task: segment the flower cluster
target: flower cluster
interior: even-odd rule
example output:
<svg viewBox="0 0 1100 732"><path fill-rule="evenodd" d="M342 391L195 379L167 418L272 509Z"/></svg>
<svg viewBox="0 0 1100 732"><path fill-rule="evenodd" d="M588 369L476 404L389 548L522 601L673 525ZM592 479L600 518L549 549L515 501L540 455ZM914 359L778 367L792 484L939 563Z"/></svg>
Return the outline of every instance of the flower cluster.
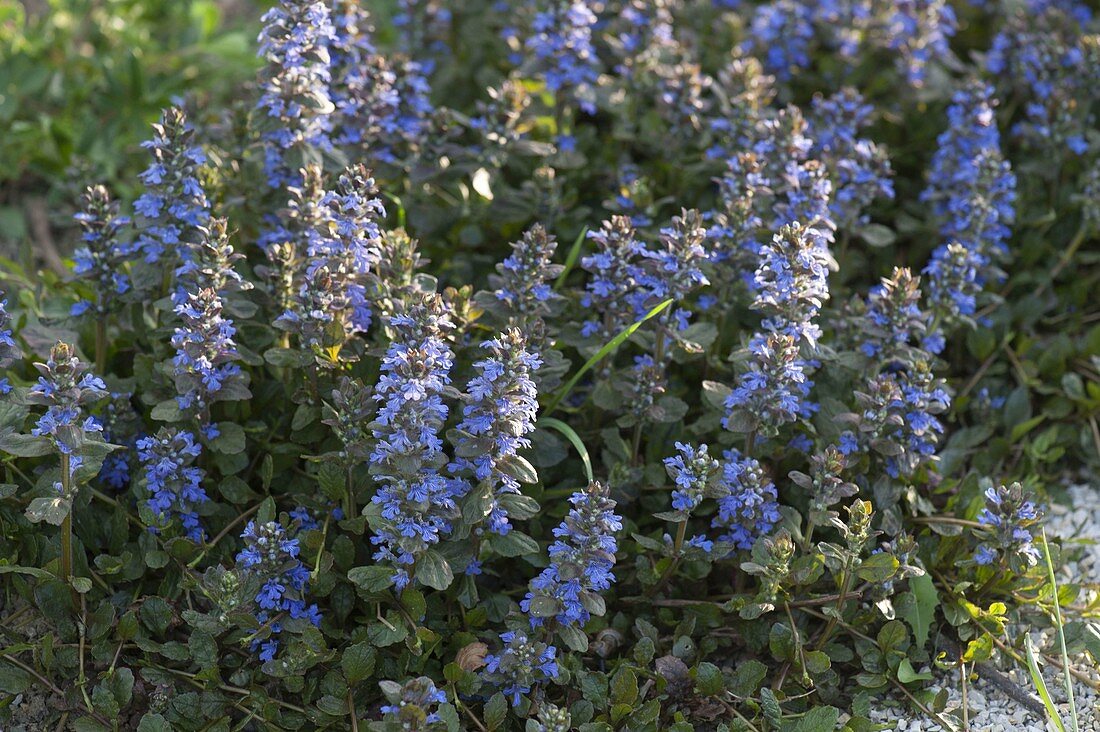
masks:
<svg viewBox="0 0 1100 732"><path fill-rule="evenodd" d="M949 42L957 29L957 20L953 9L947 0L901 0L881 4L893 9L884 14L885 23L883 36L885 47L898 52L903 69L910 84L922 87L927 80L927 68L934 59L951 56Z"/></svg>
<svg viewBox="0 0 1100 732"><path fill-rule="evenodd" d="M513 317L513 324L527 331L527 325L535 319L541 319L550 313L550 307L553 302L562 299L552 288L552 283L565 267L553 263L552 259L557 247L557 241L542 225L536 224L524 233L521 238L511 245L513 253L496 266L498 275L492 275L490 281L497 299L507 305Z"/></svg>
<svg viewBox="0 0 1100 732"><path fill-rule="evenodd" d="M979 253L957 242L952 242L935 250L924 270L928 282L927 297L929 312L941 326L948 327L967 320L976 313L978 297L982 291L986 277L983 273L988 269L986 262ZM931 332L924 346L932 353L939 353L944 345L943 331L939 327Z"/></svg>
<svg viewBox="0 0 1100 732"><path fill-rule="evenodd" d="M377 53L372 37L374 30L369 12L356 0L335 0L330 14L333 33L328 49L330 81L328 91L333 107L332 142L341 146L361 145L370 136L372 128L377 124L377 109L381 98L390 91L374 71L372 60Z"/></svg>
<svg viewBox="0 0 1100 732"><path fill-rule="evenodd" d="M911 477L920 466L933 456L944 427L938 417L951 403L942 379L935 377L927 360L919 359L907 365L904 370L884 372L869 380L866 393L856 393L861 410L858 416L858 433L847 432L841 437L840 448L846 454L868 449L883 458L887 474L894 479Z"/></svg>
<svg viewBox="0 0 1100 732"><path fill-rule="evenodd" d="M120 490L129 485L131 477L130 459L141 429L141 418L131 403L132 394L123 392L112 392L109 399L98 416L99 421L103 426L103 438L107 442L125 447L127 449L112 452L105 457L99 473L99 479L105 484L116 490Z"/></svg>
<svg viewBox="0 0 1100 732"><path fill-rule="evenodd" d="M364 462L369 457L371 432L367 428L375 407L370 390L358 379L345 376L341 378L336 387L331 393L331 400L324 405L324 423L329 426L344 448L337 457L348 467Z"/></svg>
<svg viewBox="0 0 1100 732"><path fill-rule="evenodd" d="M124 263L132 257L134 250L130 244L120 241L119 234L131 222L128 217L118 215L118 202L112 201L106 188L102 186L90 186L83 195L84 209L73 217L82 227L81 246L73 253L74 273L89 281L94 293L94 300L81 299L71 307L71 315L78 316L91 311L99 318L118 309L121 303L120 297L131 289L131 281L124 269Z"/></svg>
<svg viewBox="0 0 1100 732"><path fill-rule="evenodd" d="M771 432L783 424L811 415L816 406L805 399L812 385L805 373L815 365L800 355L802 348L815 349L821 328L814 322L819 309L829 296L827 279L829 269L836 266L830 253L812 233L819 230L796 224L782 227L770 243L760 248L760 263L753 280L755 295L753 307L764 315L762 332L755 334L749 342L750 363L727 400L726 428L740 431L747 419Z"/></svg>
<svg viewBox="0 0 1100 732"><path fill-rule="evenodd" d="M49 436L62 454L70 454L79 448L85 434L100 432L103 428L94 416L84 416L84 407L106 397L109 393L102 379L87 371L88 367L77 357L74 347L59 341L52 348L47 362L33 364L40 374L36 384L31 387L26 399L28 403L47 407L45 413L40 416L31 432L34 436Z"/></svg>
<svg viewBox="0 0 1100 732"><path fill-rule="evenodd" d="M635 313L636 318L643 316L647 310L669 298L680 303L693 291L710 283L701 268L709 257L704 245L707 240L707 231L702 222L701 214L695 210L683 210L680 216L673 217L669 226L661 228L656 245L640 247L639 252L642 259L638 267L636 280L640 290L638 303L642 309ZM672 321L675 329L682 330L687 328L690 311L683 308L668 309L662 315L662 323Z"/></svg>
<svg viewBox="0 0 1100 732"><path fill-rule="evenodd" d="M382 79L392 89L382 98L385 103L376 117L378 129L376 138L370 141L369 150L371 155L381 162L393 165L402 164L408 165L415 157L427 139L431 117L435 110L430 98L431 88L426 75L427 71L421 63L398 56L388 59L379 55L373 63L377 68L375 76Z"/></svg>
<svg viewBox="0 0 1100 732"><path fill-rule="evenodd" d="M978 565L989 565L999 560L1010 562L1021 560L1027 566L1035 566L1042 556L1039 549L1033 544L1035 527L1042 521L1042 513L1030 492L1019 483L1014 483L1008 486L989 486L984 492L985 506L978 516L978 522L984 528L977 531L981 539L973 558Z"/></svg>
<svg viewBox="0 0 1100 732"><path fill-rule="evenodd" d="M178 519L187 538L197 543L203 541L205 535L195 507L210 500L201 484L204 474L203 470L194 465L201 452L201 447L190 432L169 428L163 428L154 435L137 440L136 445L139 460L143 467L147 490L151 495L146 504L157 520L159 529L165 528L172 517Z"/></svg>
<svg viewBox="0 0 1100 732"><path fill-rule="evenodd" d="M742 455L738 450L725 451L719 485L722 495L718 500L718 512L711 525L723 531L719 539L743 550L751 550L757 539L770 533L780 518L775 486L757 460Z"/></svg>
<svg viewBox="0 0 1100 732"><path fill-rule="evenodd" d="M846 87L831 96L815 95L809 127L809 135L814 141L809 155L827 165L833 185L833 194L830 210L837 225L845 229L867 222L866 208L875 200L881 198L892 199L894 195L891 166L885 150L870 140L858 136L860 131L868 125L872 108L854 88Z"/></svg>
<svg viewBox="0 0 1100 732"><path fill-rule="evenodd" d="M718 460L709 455L707 444L701 444L698 448L676 441L675 446L679 454L664 459L663 463L669 476L676 486L672 493L672 507L686 516L695 510L702 501L711 491L721 471L721 466Z"/></svg>
<svg viewBox="0 0 1100 732"><path fill-rule="evenodd" d="M1090 104L1081 101L1096 101L1094 77L1095 61L1084 42L1083 26L1090 20L1091 13L1084 5L1073 2L1062 3L1031 0L1011 15L1007 24L995 37L985 60L986 70L1009 87L1025 94L1024 117L1012 130L1030 142L1064 147L1075 155L1083 155L1090 145L1085 134L1090 126Z"/></svg>
<svg viewBox="0 0 1100 732"><path fill-rule="evenodd" d="M837 49L841 59L851 62L860 59L860 52L882 48L897 54L901 70L909 84L919 87L927 82L927 68L933 60L950 55L949 41L957 29L957 20L948 0L831 0L827 2L807 2L803 0L774 0L758 7L751 23L751 32L744 48L761 56L767 70L782 82L790 81L798 72L809 67L814 46L819 43Z"/></svg>
<svg viewBox="0 0 1100 732"><path fill-rule="evenodd" d="M900 363L907 363L909 354L913 348L923 347L928 351L928 339L926 335L928 320L920 305L921 296L920 278L913 276L908 268L899 267L894 269L891 277L882 279L880 284L872 288L867 298L865 315L861 321L864 339L859 348L869 358L877 358L884 368L891 369Z"/></svg>
<svg viewBox="0 0 1100 732"><path fill-rule="evenodd" d="M531 34L526 40L525 45L543 78L548 90L556 95L570 92L583 112L595 114L594 88L598 71L598 61L593 43L593 28L597 22L597 17L585 0L549 0L546 6L537 13L532 24Z"/></svg>
<svg viewBox="0 0 1100 732"><path fill-rule="evenodd" d="M520 493L519 482L508 468L510 462L519 450L531 446L526 436L533 431L538 409L537 389L530 376L542 363L538 355L528 350L526 337L518 329L508 328L495 339L483 342L480 346L488 352L488 357L474 363L477 374L467 385L469 401L463 409L463 418L458 427L458 437L454 440L456 460L450 466L452 472L472 471L478 482L490 486L492 498L487 518L489 530L505 536L511 529L507 507L501 500L504 495Z"/></svg>
<svg viewBox="0 0 1100 732"><path fill-rule="evenodd" d="M636 314L644 308L645 293L638 291L638 279L641 273L638 260L644 250L644 245L637 240L634 224L627 216L614 216L602 224L600 229L588 233L588 238L596 244L597 253L581 258L581 267L592 275L586 283L586 290L581 299L581 305L601 318L587 320L582 327L582 335L606 339L611 338L636 319Z"/></svg>
<svg viewBox="0 0 1100 732"><path fill-rule="evenodd" d="M223 218L211 218L208 224L197 228L198 240L193 246L189 257L176 269L176 290L171 294L176 305L187 300L187 293L210 289L222 297L228 293L251 289L252 284L244 279L235 266L239 261L244 259L244 255L236 251L230 240L227 221Z"/></svg>
<svg viewBox="0 0 1100 732"><path fill-rule="evenodd" d="M410 583L409 570L419 556L451 530L451 522L457 510L454 498L461 487L440 474L439 467L446 459L440 432L449 412L443 396L450 382L453 354L446 340L447 333L454 327L441 296L425 295L422 299L388 320L395 336L384 356L374 398L379 404L378 415L372 427L376 445L370 457L372 471L381 486L372 501L380 507L381 522L371 540L379 547L374 559L394 564L394 581L400 590Z"/></svg>
<svg viewBox="0 0 1100 732"><path fill-rule="evenodd" d="M365 278L380 257L379 246L381 234L377 221L385 213L381 202L375 195L374 181L366 169L360 166L350 168L341 175L334 190L324 191L319 166L307 166L303 171L304 182L301 188L295 188L291 209L298 235L295 250L300 259L297 265L282 274L300 280L286 309L276 322L277 326L296 333L302 345L311 348L338 349L346 337L357 332L364 332L371 326L372 314Z"/></svg>
<svg viewBox="0 0 1100 732"><path fill-rule="evenodd" d="M262 78L262 93L256 107L266 119L262 136L265 143L264 166L269 185L275 189L300 183L298 172L306 148L324 150L330 148L331 112L335 109L328 90L331 82L329 48L335 36L330 9L326 3L315 0L280 0L279 4L267 11L263 17L264 28L259 38L260 44L259 55L268 63Z"/></svg>
<svg viewBox="0 0 1100 732"><path fill-rule="evenodd" d="M981 265L978 282L983 285L997 274L993 263L1004 256L1014 217L1016 178L1002 152L993 108L992 87L973 80L955 93L948 111L948 128L937 138L938 148L933 158L928 187L922 194L922 200L931 202L934 215L941 221L940 231L944 238L944 247L957 241L975 256ZM941 260L948 261L944 255L938 255Z"/></svg>
<svg viewBox="0 0 1100 732"><path fill-rule="evenodd" d="M569 499L572 507L564 520L553 532L557 539L549 548L550 565L531 581L527 595L520 603L522 610L530 616L531 627L538 628L551 619L563 626L584 625L588 621L602 591L607 590L616 579L612 571L618 544L615 536L622 528L622 518L614 513L615 502L609 498L607 489L598 482L592 482L584 489L576 492Z"/></svg>
<svg viewBox="0 0 1100 732"><path fill-rule="evenodd" d="M523 695L529 693L536 685L558 677L558 668L556 660L557 649L553 646L530 638L522 631L510 631L501 634L500 639L504 646L499 653L486 656L483 677L492 683L497 683L503 687L503 692L514 707L519 705Z"/></svg>
<svg viewBox="0 0 1100 732"><path fill-rule="evenodd" d="M259 609L255 617L269 629L270 633L266 640L254 639L253 650L259 649L259 659L269 661L275 657L279 646L278 636L282 631L285 618L307 621L315 626L320 625L321 615L316 604L306 604L309 587L309 569L299 560L300 549L299 540L291 536L283 525L274 521L259 523L250 520L241 536L245 546L236 556L237 567L260 579L260 588L254 599Z"/></svg>
<svg viewBox="0 0 1100 732"><path fill-rule="evenodd" d="M384 721L397 725L397 729L419 732L443 728L443 721L436 709L439 704L446 703L447 697L445 692L437 688L430 678L422 676L411 680L402 685L391 681L380 682L381 688L389 703L380 707Z"/></svg>
<svg viewBox="0 0 1100 732"><path fill-rule="evenodd" d="M772 74L781 82L790 81L795 73L810 66L810 51L815 35L811 5L801 0L776 0L758 7L751 22L749 39L744 50L758 53L768 73Z"/></svg>
<svg viewBox="0 0 1100 732"><path fill-rule="evenodd" d="M7 309L7 300L0 290L0 368L5 369L22 358L22 352L14 338L14 334L11 324L11 316ZM12 387L7 376L2 376L0 380L0 395L6 395L11 391Z"/></svg>
<svg viewBox="0 0 1100 732"><path fill-rule="evenodd" d="M142 251L146 262L155 263L167 256L171 262L185 262L189 258L191 248L199 239L198 228L207 225L210 215L210 206L198 172L206 162L206 155L194 140L195 132L182 108L172 107L164 110L160 122L153 125L154 137L141 145L150 151L154 162L139 176L146 189L134 202L134 210L142 219L134 249Z"/></svg>
<svg viewBox="0 0 1100 732"><path fill-rule="evenodd" d="M245 378L237 361L239 357L234 339L236 330L231 321L222 316L223 304L218 294L212 289L206 288L187 295L187 299L174 307L183 324L175 329L171 342L176 351L173 361L178 406L183 411L193 413L198 419L206 432L213 426L209 424L209 408L214 401L240 398L247 394L247 390L233 388L243 383Z"/></svg>

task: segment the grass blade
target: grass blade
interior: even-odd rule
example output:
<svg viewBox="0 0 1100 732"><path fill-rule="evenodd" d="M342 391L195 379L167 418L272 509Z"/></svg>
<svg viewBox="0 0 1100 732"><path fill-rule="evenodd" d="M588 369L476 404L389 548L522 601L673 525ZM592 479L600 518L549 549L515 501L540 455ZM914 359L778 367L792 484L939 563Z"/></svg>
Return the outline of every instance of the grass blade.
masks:
<svg viewBox="0 0 1100 732"><path fill-rule="evenodd" d="M585 239L589 229L586 225L581 231L571 247L564 264L564 268L558 277L553 287L554 291L559 291L564 284L566 278L574 266L578 259Z"/></svg>
<svg viewBox="0 0 1100 732"><path fill-rule="evenodd" d="M1033 682L1050 718L1060 732L1067 732L1065 727L1050 695L1049 690L1037 662L1033 642L1029 634L1025 634L1025 643L1027 666Z"/></svg>
<svg viewBox="0 0 1100 732"><path fill-rule="evenodd" d="M622 331L607 343L582 366L554 396L542 412L547 415L551 414L569 393L584 374L612 352L635 332L641 325L667 308L674 300L668 299L651 309L645 316Z"/></svg>
<svg viewBox="0 0 1100 732"><path fill-rule="evenodd" d="M1041 529L1041 536L1043 551L1050 583L1055 614L1055 620L1062 659L1062 663L1068 702L1070 709L1072 732L1079 732L1079 724L1073 689L1073 678L1070 672L1070 663L1064 635L1064 626L1061 614L1057 582L1046 536L1045 529Z"/></svg>
<svg viewBox="0 0 1100 732"><path fill-rule="evenodd" d="M590 484L594 481L594 474L589 454L583 442L574 430L567 424L557 419L545 417L538 420L537 426L541 426L556 430L564 436L573 446L578 452L583 463L587 479Z"/></svg>

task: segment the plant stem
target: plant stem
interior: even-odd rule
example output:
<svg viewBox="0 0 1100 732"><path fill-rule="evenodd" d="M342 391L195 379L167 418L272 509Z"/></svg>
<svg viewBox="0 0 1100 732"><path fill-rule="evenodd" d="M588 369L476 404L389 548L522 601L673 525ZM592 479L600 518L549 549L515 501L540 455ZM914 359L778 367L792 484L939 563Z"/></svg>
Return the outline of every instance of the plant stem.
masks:
<svg viewBox="0 0 1100 732"><path fill-rule="evenodd" d="M357 514L357 509L356 500L354 492L353 474L352 465L348 464L346 471L346 490L344 511L346 519L353 519Z"/></svg>
<svg viewBox="0 0 1100 732"><path fill-rule="evenodd" d="M1065 671L1065 686L1070 710L1073 732L1079 732L1079 723L1075 700L1072 676L1069 672L1070 664L1065 640L1064 627L1061 613L1057 582L1046 536L1045 529L1041 529L1041 535L1044 556L1051 587L1051 591L1060 650Z"/></svg>
<svg viewBox="0 0 1100 732"><path fill-rule="evenodd" d="M96 318L95 343L95 354L96 374L101 375L105 373L106 369L107 345L107 325L104 317Z"/></svg>
<svg viewBox="0 0 1100 732"><path fill-rule="evenodd" d="M62 491L63 496L70 499L70 507L62 522L60 530L60 557L61 579L69 588L75 607L77 600L77 594L72 586L72 520L73 506L71 500L71 479L70 474L71 459L69 454L64 452L60 454Z"/></svg>

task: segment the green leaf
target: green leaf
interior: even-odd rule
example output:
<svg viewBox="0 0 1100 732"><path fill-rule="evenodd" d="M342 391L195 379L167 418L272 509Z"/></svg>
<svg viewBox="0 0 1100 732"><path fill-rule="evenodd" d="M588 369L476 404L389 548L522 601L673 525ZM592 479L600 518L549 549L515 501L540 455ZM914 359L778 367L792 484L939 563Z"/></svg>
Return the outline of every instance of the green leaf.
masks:
<svg viewBox="0 0 1100 732"><path fill-rule="evenodd" d="M163 715L154 713L146 713L141 719L137 728L137 732L172 732L172 728Z"/></svg>
<svg viewBox="0 0 1100 732"><path fill-rule="evenodd" d="M15 695L19 694L27 690L31 685L33 681L33 677L25 671L17 667L4 662L0 661L0 691L8 694Z"/></svg>
<svg viewBox="0 0 1100 732"><path fill-rule="evenodd" d="M881 583L891 578L896 572L899 566L897 558L890 554L884 552L867 556L855 573L866 582Z"/></svg>
<svg viewBox="0 0 1100 732"><path fill-rule="evenodd" d="M429 548L417 561L415 576L417 580L428 586L440 591L446 590L453 581L454 575L449 563L442 555Z"/></svg>
<svg viewBox="0 0 1100 732"><path fill-rule="evenodd" d="M346 648L341 658L341 665L346 679L349 685L354 685L370 677L373 673L377 657L377 651L367 642L361 642Z"/></svg>
<svg viewBox="0 0 1100 732"><path fill-rule="evenodd" d="M508 711L508 703L503 693L497 692L486 704L484 709L485 725L490 730L499 729L506 719Z"/></svg>
<svg viewBox="0 0 1100 732"><path fill-rule="evenodd" d="M559 291L564 284L569 273L575 265L581 252L588 230L587 225L580 232L570 249L562 271L555 282L554 287L554 291Z"/></svg>
<svg viewBox="0 0 1100 732"><path fill-rule="evenodd" d="M9 432L0 433L0 453L8 453L17 457L40 457L51 454L55 449L48 438Z"/></svg>
<svg viewBox="0 0 1100 732"><path fill-rule="evenodd" d="M792 732L833 732L839 718L840 711L836 707L828 706L817 706L807 712L794 727Z"/></svg>
<svg viewBox="0 0 1100 732"><path fill-rule="evenodd" d="M243 428L235 422L220 422L217 426L220 434L211 442L211 448L216 452L229 455L241 453L245 450L246 440Z"/></svg>
<svg viewBox="0 0 1100 732"><path fill-rule="evenodd" d="M539 553L539 543L523 532L513 530L503 536L493 534L490 540L492 548L500 555L506 557L513 557Z"/></svg>
<svg viewBox="0 0 1100 732"><path fill-rule="evenodd" d="M1033 643L1030 634L1024 633L1027 664L1030 676L1047 712L1048 718L1053 721L1059 732L1066 732L1066 728L1057 707L1053 701L1037 661Z"/></svg>
<svg viewBox="0 0 1100 732"><path fill-rule="evenodd" d="M582 366L559 390L552 398L549 404L542 410L542 414L551 415L564 398L568 395L583 376L588 371L615 350L647 321L659 314L673 303L673 299L668 299L653 308L642 318L626 328L607 343Z"/></svg>
<svg viewBox="0 0 1100 732"><path fill-rule="evenodd" d="M868 244L873 247L880 248L889 246L895 242L897 238L896 233L888 227L881 224L869 223L860 228L858 232L860 237Z"/></svg>
<svg viewBox="0 0 1100 732"><path fill-rule="evenodd" d="M928 574L909 578L909 585L910 591L901 596L896 605L898 615L909 624L914 634L914 639L917 646L923 648L928 641L930 628L934 618L936 609L940 603L939 597L934 583Z"/></svg>
<svg viewBox="0 0 1100 732"><path fill-rule="evenodd" d="M637 676L633 670L625 665L613 676L610 687L610 696L612 703L629 705L633 706L637 699L639 693Z"/></svg>
<svg viewBox="0 0 1100 732"><path fill-rule="evenodd" d="M60 526L68 515L71 509L71 502L59 496L52 497L40 497L32 499L25 512L27 519L33 523L44 522L56 526Z"/></svg>
<svg viewBox="0 0 1100 732"><path fill-rule="evenodd" d="M756 659L750 659L738 664L728 687L730 692L741 699L752 698L767 674L767 666Z"/></svg>
<svg viewBox="0 0 1100 732"><path fill-rule="evenodd" d="M393 585L393 568L377 565L351 568L348 573L348 579L361 590L369 594L375 594L383 592Z"/></svg>
<svg viewBox="0 0 1100 732"><path fill-rule="evenodd" d="M696 689L701 695L708 696L714 696L722 692L724 685L724 679L721 670L714 664L707 662L702 662L697 666L696 673Z"/></svg>
<svg viewBox="0 0 1100 732"><path fill-rule="evenodd" d="M589 483L594 482L594 475L591 460L588 452L582 440L570 426L563 422L554 418L544 417L539 419L536 426L549 428L557 431L563 435L573 446L577 451L581 459L584 466L586 477Z"/></svg>
<svg viewBox="0 0 1100 732"><path fill-rule="evenodd" d="M172 618L172 611L168 604L160 597L149 597L144 601L139 610L140 621L155 634L160 635L167 630Z"/></svg>
<svg viewBox="0 0 1100 732"><path fill-rule="evenodd" d="M16 573L31 576L42 579L53 579L55 575L43 569L32 567L9 565L0 565L0 574Z"/></svg>
<svg viewBox="0 0 1100 732"><path fill-rule="evenodd" d="M760 701L762 710L767 721L773 728L778 729L782 726L782 710L778 701L773 691L766 686L760 689Z"/></svg>
<svg viewBox="0 0 1100 732"><path fill-rule="evenodd" d="M922 680L931 680L934 676L929 672L924 672L920 673L916 672L908 658L903 658L899 664L897 671L897 679L902 683L909 683Z"/></svg>

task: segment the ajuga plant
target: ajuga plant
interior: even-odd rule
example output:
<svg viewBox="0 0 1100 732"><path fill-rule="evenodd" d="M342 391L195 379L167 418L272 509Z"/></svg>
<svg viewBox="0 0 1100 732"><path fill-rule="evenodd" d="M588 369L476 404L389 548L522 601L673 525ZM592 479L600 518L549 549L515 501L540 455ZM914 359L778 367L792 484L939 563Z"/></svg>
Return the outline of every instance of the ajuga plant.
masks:
<svg viewBox="0 0 1100 732"><path fill-rule="evenodd" d="M1095 246L1100 228L1100 140L1094 130L1098 25L1079 3L546 0L399 3L387 14L347 0L280 0L254 24L258 75L227 111L196 93L162 113L140 155L153 158L139 177L66 203L72 275L0 265L0 727L163 730L851 730L875 729L870 706L901 701L945 729L965 727L966 713L940 689L1027 659L1061 665L1050 647L1030 647L1058 602L1071 666L1096 660L1094 578L1049 585L1046 560L1071 572L1077 545L1041 535L1065 472L1099 464Z"/></svg>

